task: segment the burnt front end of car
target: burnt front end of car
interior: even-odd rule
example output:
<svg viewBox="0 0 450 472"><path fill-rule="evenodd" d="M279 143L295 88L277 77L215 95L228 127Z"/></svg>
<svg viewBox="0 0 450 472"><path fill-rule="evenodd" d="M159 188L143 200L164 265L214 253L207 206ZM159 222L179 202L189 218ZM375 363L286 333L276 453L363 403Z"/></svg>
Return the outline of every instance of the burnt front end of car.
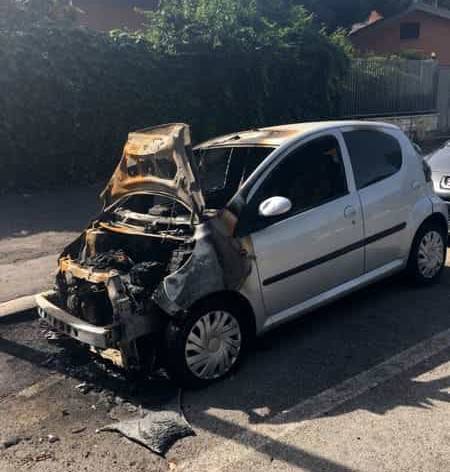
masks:
<svg viewBox="0 0 450 472"><path fill-rule="evenodd" d="M112 348L120 350L124 366L128 368L149 366L163 350L165 327L169 321L186 316L193 305L203 297L226 290L237 290L250 272L250 263L234 234L237 218L228 210L205 210L205 202L196 175L195 166L191 165L192 152L188 126L181 124L170 124L131 133L118 166L102 195L105 205L103 211L77 239L64 250L59 259L59 267L54 291L38 295L37 300L40 315L54 328L79 341L101 350Z"/></svg>
<svg viewBox="0 0 450 472"><path fill-rule="evenodd" d="M112 348L121 351L123 365L127 368L139 368L154 360L161 335L167 322L167 316L154 300L154 293L168 275L178 270L190 256L193 247L192 234L184 230L179 230L176 238L167 238L154 227L151 234L136 234L128 228L126 233L122 227L98 221L61 255L54 291L38 295L37 300L40 315L54 328L77 340L100 350Z"/></svg>

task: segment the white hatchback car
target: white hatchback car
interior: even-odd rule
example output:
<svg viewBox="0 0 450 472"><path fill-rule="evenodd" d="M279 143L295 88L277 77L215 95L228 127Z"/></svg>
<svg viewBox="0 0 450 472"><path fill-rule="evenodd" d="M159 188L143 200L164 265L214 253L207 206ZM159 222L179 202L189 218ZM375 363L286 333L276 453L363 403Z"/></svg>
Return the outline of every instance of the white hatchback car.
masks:
<svg viewBox="0 0 450 472"><path fill-rule="evenodd" d="M98 349L119 348L126 368L154 366L162 362L180 382L202 384L225 376L238 365L251 338L376 280L402 270L415 281L426 285L439 279L447 256L447 205L434 194L428 169L403 131L389 124L345 121L295 124L235 133L205 142L192 150L188 125L172 124L131 133L118 167L103 194L105 209L76 241L66 248L60 258L55 290L37 296L40 315L66 334Z"/></svg>

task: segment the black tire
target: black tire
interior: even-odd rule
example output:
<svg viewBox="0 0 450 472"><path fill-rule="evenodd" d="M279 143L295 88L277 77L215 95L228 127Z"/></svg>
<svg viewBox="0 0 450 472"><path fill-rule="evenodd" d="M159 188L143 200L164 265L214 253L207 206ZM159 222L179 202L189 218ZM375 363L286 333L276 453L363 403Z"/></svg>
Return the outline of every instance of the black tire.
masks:
<svg viewBox="0 0 450 472"><path fill-rule="evenodd" d="M238 368L246 354L250 343L251 335L251 330L246 316L241 313L238 305L226 301L220 298L215 299L210 299L205 302L196 305L188 315L182 320L174 320L169 322L166 332L166 363L171 377L177 384L196 388L205 386L215 381L221 380L229 375ZM213 314L221 312L230 315L236 322L239 327L240 337L240 348L236 358L226 372L219 374L216 373L213 378L202 378L194 374L188 364L186 348L189 335L199 321L206 316L220 316Z"/></svg>
<svg viewBox="0 0 450 472"><path fill-rule="evenodd" d="M447 241L448 235L445 227L437 222L432 222L432 221L422 225L419 229L414 239L408 262L406 272L409 279L414 285L421 286L427 286L438 282L442 274L445 265L447 250ZM437 269L427 276L420 267L420 248L423 241L431 233L437 233L442 240L443 248L443 261Z"/></svg>

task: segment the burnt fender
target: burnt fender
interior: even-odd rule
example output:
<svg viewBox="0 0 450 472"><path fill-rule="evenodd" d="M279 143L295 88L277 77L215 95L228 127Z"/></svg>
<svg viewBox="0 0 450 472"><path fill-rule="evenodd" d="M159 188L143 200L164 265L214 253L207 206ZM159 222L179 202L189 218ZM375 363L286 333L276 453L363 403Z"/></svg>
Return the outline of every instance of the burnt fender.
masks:
<svg viewBox="0 0 450 472"><path fill-rule="evenodd" d="M167 313L171 316L182 316L196 302L208 295L225 290L238 290L250 273L251 263L239 241L232 236L232 229L226 219L218 216L198 225L194 235L195 247L188 261L177 271L166 277L153 295L154 301Z"/></svg>

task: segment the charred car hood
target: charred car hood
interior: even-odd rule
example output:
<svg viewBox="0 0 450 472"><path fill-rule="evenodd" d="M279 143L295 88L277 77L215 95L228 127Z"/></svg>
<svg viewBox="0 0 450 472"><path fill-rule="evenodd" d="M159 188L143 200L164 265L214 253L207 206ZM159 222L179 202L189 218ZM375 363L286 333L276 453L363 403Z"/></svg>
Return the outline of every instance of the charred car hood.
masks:
<svg viewBox="0 0 450 472"><path fill-rule="evenodd" d="M181 201L191 209L199 219L205 208L204 199L199 184L192 158L192 150L189 125L179 123L174 123L145 129L130 133L120 161L108 184L101 195L106 207L128 194L139 192L147 192L169 196Z"/></svg>

